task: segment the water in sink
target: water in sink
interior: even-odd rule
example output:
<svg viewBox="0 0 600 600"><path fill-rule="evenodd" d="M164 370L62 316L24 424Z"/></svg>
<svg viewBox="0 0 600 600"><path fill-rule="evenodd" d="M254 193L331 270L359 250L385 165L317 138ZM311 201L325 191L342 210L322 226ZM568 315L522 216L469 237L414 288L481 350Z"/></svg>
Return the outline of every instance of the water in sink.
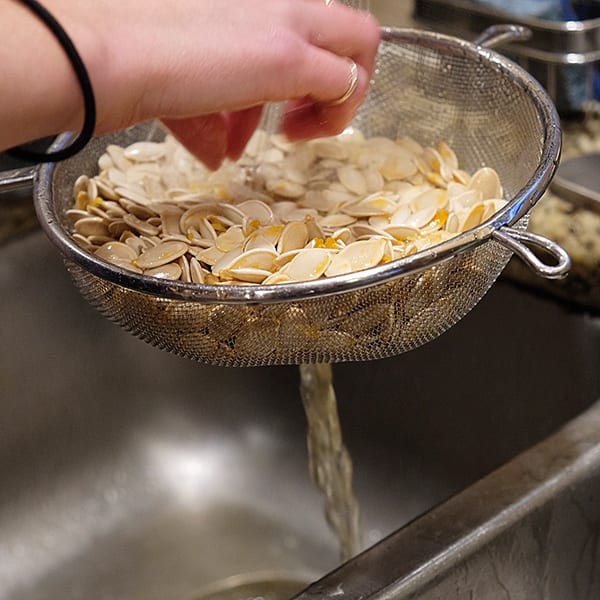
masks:
<svg viewBox="0 0 600 600"><path fill-rule="evenodd" d="M281 573L264 573L256 574L243 574L230 577L210 585L196 593L187 600L287 600L305 588L308 582Z"/></svg>
<svg viewBox="0 0 600 600"><path fill-rule="evenodd" d="M343 442L332 375L332 368L330 364L300 365L300 391L307 418L308 428L307 438L309 459L309 471L313 480L325 496L325 514L328 523L337 536L341 561L346 561L356 554L360 547L361 541L359 506L352 487L352 463L350 455Z"/></svg>

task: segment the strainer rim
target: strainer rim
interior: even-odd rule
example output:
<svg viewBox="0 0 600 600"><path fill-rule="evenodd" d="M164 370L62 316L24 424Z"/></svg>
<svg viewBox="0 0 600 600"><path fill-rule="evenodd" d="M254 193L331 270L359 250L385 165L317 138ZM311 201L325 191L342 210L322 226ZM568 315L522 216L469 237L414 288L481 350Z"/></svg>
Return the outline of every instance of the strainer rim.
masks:
<svg viewBox="0 0 600 600"><path fill-rule="evenodd" d="M98 277L129 289L166 298L203 303L236 304L289 302L329 296L375 286L433 267L490 240L495 230L514 224L534 206L549 185L556 170L560 156L561 136L558 114L548 94L530 74L510 59L494 51L457 37L413 28L384 27L382 31L383 41L408 41L412 44L446 43L465 52L475 53L507 73L512 82L518 82L525 87L532 98L546 134L537 168L526 183L502 209L486 222L447 241L412 255L364 270L317 280L271 285L225 285L197 284L165 280L142 275L111 264L89 253L79 246L61 225L53 210L53 175L57 163L42 164L37 173L34 188L34 201L40 222L47 235L66 257ZM52 149L59 149L69 144L74 134L68 133L58 137Z"/></svg>

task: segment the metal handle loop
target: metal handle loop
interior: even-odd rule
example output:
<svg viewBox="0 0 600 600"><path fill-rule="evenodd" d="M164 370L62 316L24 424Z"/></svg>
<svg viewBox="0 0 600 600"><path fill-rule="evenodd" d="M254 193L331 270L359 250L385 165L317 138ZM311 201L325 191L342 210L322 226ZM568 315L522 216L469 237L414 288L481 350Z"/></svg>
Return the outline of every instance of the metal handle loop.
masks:
<svg viewBox="0 0 600 600"><path fill-rule="evenodd" d="M537 274L548 279L560 279L566 277L571 265L571 260L568 254L562 247L545 237L528 231L519 231L506 226L492 232L492 238L516 254ZM558 262L554 265L550 265L540 260L526 244L540 248L552 255Z"/></svg>
<svg viewBox="0 0 600 600"><path fill-rule="evenodd" d="M510 24L503 24L501 25L493 25L485 29L474 42L476 45L490 49L499 47L512 42L521 41L526 41L532 37L532 31L528 28L520 25Z"/></svg>
<svg viewBox="0 0 600 600"><path fill-rule="evenodd" d="M37 167L31 166L0 172L0 193L16 191L17 190L24 189L33 185L37 171Z"/></svg>

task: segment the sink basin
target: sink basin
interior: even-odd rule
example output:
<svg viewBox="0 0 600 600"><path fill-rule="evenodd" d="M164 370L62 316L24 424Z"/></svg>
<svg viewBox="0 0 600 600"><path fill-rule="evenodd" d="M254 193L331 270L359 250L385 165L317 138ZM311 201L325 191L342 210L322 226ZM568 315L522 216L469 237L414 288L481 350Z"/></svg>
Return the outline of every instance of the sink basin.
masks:
<svg viewBox="0 0 600 600"><path fill-rule="evenodd" d="M334 374L343 432L355 466L355 490L362 508L364 549L376 546L332 573L340 564L335 540L324 520L322 499L308 477L305 420L298 392L298 370L294 367L231 369L204 366L154 349L105 320L79 297L50 242L39 231L0 246L0 411L0 600L187 600L241 597L223 595L229 587L256 598L251 586L280 586L288 596L325 576L304 594L308 598L343 595L344 585L364 590L347 598L376 597L385 586L399 594L397 569L419 568L415 556L430 559L422 544L450 523L462 535L440 537L437 548L458 563L462 558L460 540L504 510L502 502L475 503L472 488L498 475L490 473L540 442L558 444L547 437L569 425L579 431L576 417L593 406L599 395L600 329L596 320L500 281L464 320L433 342L413 352L379 362L335 365ZM538 476L558 475L569 462L557 449L553 467ZM486 506L486 515L470 510L471 519L455 519L458 506ZM421 551L399 565L390 559L400 548ZM517 493L508 470L502 488Z"/></svg>

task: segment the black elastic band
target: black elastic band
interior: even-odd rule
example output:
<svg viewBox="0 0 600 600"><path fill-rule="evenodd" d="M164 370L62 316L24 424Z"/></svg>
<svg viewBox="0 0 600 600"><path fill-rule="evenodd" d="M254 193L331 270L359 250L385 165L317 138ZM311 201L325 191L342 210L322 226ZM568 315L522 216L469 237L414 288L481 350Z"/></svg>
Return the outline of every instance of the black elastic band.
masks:
<svg viewBox="0 0 600 600"><path fill-rule="evenodd" d="M10 155L17 158L33 162L52 162L64 160L71 157L77 153L89 142L93 135L96 122L96 105L93 90L90 79L84 64L68 34L50 13L40 4L35 0L21 0L33 13L41 19L55 36L69 58L81 87L83 95L85 113L83 126L79 135L69 146L63 149L48 153L35 152L22 147L18 147L5 151Z"/></svg>

